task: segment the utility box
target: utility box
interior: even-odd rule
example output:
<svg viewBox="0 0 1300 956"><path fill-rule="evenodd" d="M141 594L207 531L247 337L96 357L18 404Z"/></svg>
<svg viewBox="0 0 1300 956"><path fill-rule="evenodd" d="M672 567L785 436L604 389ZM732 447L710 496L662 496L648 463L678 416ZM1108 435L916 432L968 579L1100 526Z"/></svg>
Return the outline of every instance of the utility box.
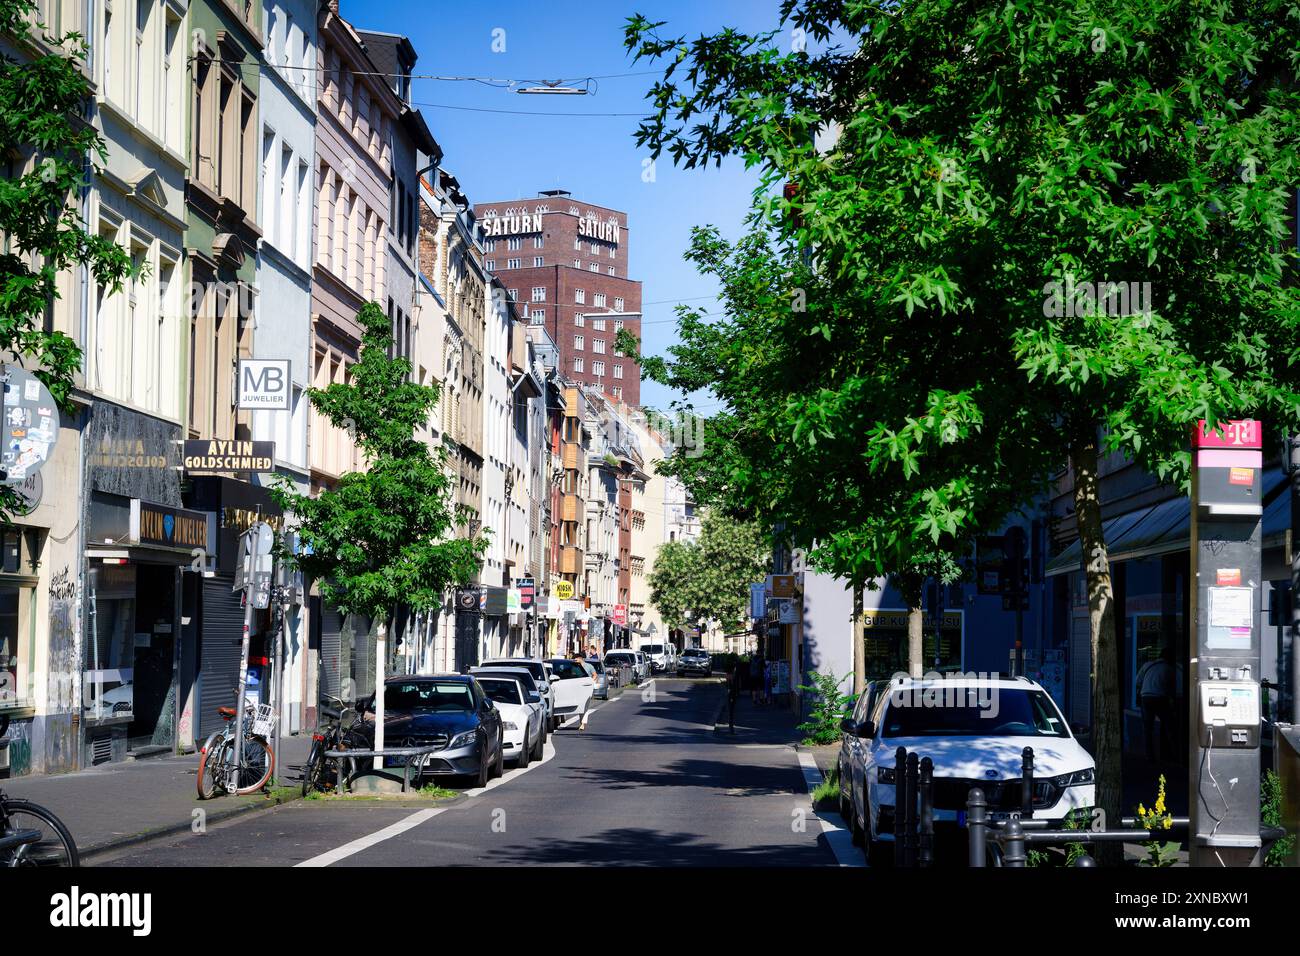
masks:
<svg viewBox="0 0 1300 956"><path fill-rule="evenodd" d="M1290 836L1300 833L1300 725L1276 724L1275 729L1275 770L1280 779L1282 790L1281 824ZM1300 839L1295 839L1290 866L1300 867Z"/></svg>

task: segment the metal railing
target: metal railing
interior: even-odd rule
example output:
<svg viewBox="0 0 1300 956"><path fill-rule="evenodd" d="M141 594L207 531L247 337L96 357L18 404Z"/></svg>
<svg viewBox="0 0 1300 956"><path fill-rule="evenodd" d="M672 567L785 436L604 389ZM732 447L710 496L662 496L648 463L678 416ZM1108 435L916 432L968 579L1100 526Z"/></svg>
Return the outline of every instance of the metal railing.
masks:
<svg viewBox="0 0 1300 956"><path fill-rule="evenodd" d="M339 760L348 758L359 759L382 757L405 757L402 769L402 792L407 793L410 787L413 761L418 761L415 771L416 780L423 772L423 768L429 756L446 748L445 743L440 745L414 748L409 747L399 748L330 750L325 752L324 757ZM351 780L364 771L359 771L350 777L340 774L338 785L338 793L347 794Z"/></svg>

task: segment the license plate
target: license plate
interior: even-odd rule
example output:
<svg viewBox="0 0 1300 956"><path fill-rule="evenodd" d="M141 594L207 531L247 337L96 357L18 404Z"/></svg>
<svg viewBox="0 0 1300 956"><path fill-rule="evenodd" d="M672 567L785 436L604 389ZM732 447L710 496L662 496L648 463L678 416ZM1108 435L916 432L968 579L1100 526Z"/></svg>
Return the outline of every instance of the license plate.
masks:
<svg viewBox="0 0 1300 956"><path fill-rule="evenodd" d="M1009 811L986 811L985 817L987 822L1005 822L1013 818L1013 814ZM964 810L957 813L957 821L960 826L966 826L968 821L968 812Z"/></svg>

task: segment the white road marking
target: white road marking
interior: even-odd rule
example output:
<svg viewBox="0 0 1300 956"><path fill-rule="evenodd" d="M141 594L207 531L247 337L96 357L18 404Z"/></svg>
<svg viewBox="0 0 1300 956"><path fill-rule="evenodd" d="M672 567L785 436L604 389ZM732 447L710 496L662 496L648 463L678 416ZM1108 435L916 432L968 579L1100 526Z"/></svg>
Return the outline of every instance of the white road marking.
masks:
<svg viewBox="0 0 1300 956"><path fill-rule="evenodd" d="M848 829L840 825L829 815L814 811L815 815L821 823L822 831L837 860L838 865L844 867L865 867L864 855L852 844L852 836ZM798 751L797 754L811 805L811 793L823 780L822 774L812 753L807 751Z"/></svg>
<svg viewBox="0 0 1300 956"><path fill-rule="evenodd" d="M401 834L445 812L453 807L441 807L420 810L397 822L365 836L353 840L339 847L298 863L296 867L326 867ZM511 781L554 758L556 752L554 746L548 741L544 747L543 757L526 768L516 768L491 781L485 786L464 791L465 795L472 798L485 793L507 782Z"/></svg>

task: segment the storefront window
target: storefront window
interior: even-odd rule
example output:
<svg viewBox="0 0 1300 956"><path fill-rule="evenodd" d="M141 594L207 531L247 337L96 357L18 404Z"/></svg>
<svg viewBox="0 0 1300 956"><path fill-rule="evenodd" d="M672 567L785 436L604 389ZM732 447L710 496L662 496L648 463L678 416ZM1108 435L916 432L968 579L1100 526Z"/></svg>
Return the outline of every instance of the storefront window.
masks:
<svg viewBox="0 0 1300 956"><path fill-rule="evenodd" d="M32 664L35 651L35 640L33 612L37 583L35 577L24 573L30 571L30 563L24 560L24 554L38 543L34 537L37 532L14 529L0 533L0 710L27 707L33 705Z"/></svg>
<svg viewBox="0 0 1300 956"><path fill-rule="evenodd" d="M92 640L88 642L83 698L86 719L90 721L129 720L133 715L133 680L134 674L136 569L129 565L104 565L91 568L90 612Z"/></svg>
<svg viewBox="0 0 1300 956"><path fill-rule="evenodd" d="M866 675L867 680L885 679L908 671L907 611L903 609L866 609L862 618ZM941 624L938 650L936 654L933 616L927 613L923 617L923 657L926 672L933 669L940 672L960 671L962 663L963 612L955 610L945 610Z"/></svg>

